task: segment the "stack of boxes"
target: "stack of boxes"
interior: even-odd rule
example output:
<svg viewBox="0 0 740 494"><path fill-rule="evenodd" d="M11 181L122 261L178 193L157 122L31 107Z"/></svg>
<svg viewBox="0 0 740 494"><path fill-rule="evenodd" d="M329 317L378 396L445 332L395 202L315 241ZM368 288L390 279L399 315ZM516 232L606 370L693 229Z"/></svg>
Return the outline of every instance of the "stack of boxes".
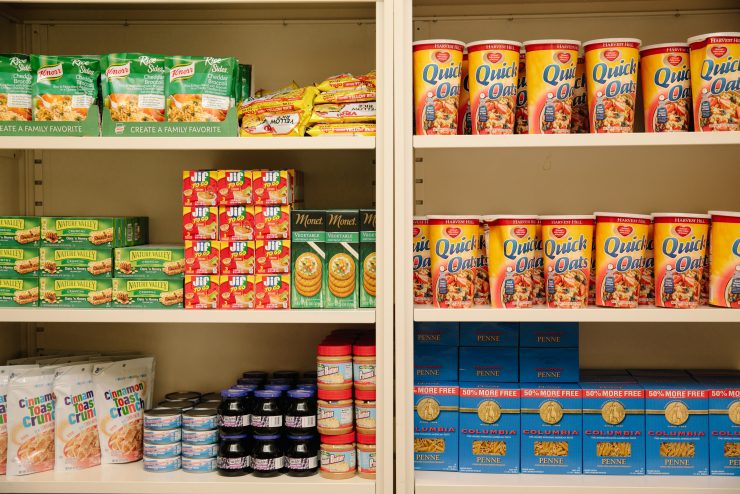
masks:
<svg viewBox="0 0 740 494"><path fill-rule="evenodd" d="M39 302L38 280L39 270L40 218L36 217L25 217L5 216L0 218L0 307L22 307L37 306Z"/></svg>
<svg viewBox="0 0 740 494"><path fill-rule="evenodd" d="M142 245L131 247L119 247L114 250L115 272L113 280L113 299L115 307L136 308L183 309L183 275L185 268L184 250L182 245Z"/></svg>

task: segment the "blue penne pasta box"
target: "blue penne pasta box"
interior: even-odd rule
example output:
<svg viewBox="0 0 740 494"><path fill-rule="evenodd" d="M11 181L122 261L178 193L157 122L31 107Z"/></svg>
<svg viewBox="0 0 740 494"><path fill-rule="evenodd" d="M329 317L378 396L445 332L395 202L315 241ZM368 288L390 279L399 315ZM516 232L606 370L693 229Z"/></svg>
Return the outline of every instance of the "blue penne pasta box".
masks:
<svg viewBox="0 0 740 494"><path fill-rule="evenodd" d="M528 385L522 384L521 395L521 472L541 474L580 474L582 470L582 389L576 384L542 384Z"/></svg>
<svg viewBox="0 0 740 494"><path fill-rule="evenodd" d="M520 458L520 390L518 384L460 383L460 410L459 471L464 472L495 473L518 473Z"/></svg>
<svg viewBox="0 0 740 494"><path fill-rule="evenodd" d="M414 322L414 345L458 346L459 342L459 323L455 322Z"/></svg>
<svg viewBox="0 0 740 494"><path fill-rule="evenodd" d="M459 347L459 381L494 382L518 382L518 349L514 347Z"/></svg>
<svg viewBox="0 0 740 494"><path fill-rule="evenodd" d="M702 385L685 381L679 382L640 380L645 389L646 427L646 474L651 475L709 475L708 405L709 391Z"/></svg>
<svg viewBox="0 0 740 494"><path fill-rule="evenodd" d="M519 323L487 322L460 322L460 346L482 346L505 347L515 347L519 346Z"/></svg>
<svg viewBox="0 0 740 494"><path fill-rule="evenodd" d="M580 382L583 392L583 473L602 475L645 475L645 408L644 389L636 383L590 382Z"/></svg>
<svg viewBox="0 0 740 494"><path fill-rule="evenodd" d="M414 352L414 381L419 382L458 381L458 346L421 346L415 345Z"/></svg>
<svg viewBox="0 0 740 494"><path fill-rule="evenodd" d="M710 475L733 476L740 476L740 380L736 377L722 377L714 376L706 378L698 378L702 384L706 384L709 389L709 440L710 462Z"/></svg>
<svg viewBox="0 0 740 494"><path fill-rule="evenodd" d="M543 347L547 348L560 347L579 347L579 327L578 323L564 322L551 323L541 322L529 322L520 324L519 332L520 336L519 344L521 347L536 348Z"/></svg>
<svg viewBox="0 0 740 494"><path fill-rule="evenodd" d="M416 384L414 388L414 462L415 470L450 471L458 471L458 424L459 390L457 382L438 383Z"/></svg>
<svg viewBox="0 0 740 494"><path fill-rule="evenodd" d="M519 355L519 382L538 383L576 383L579 379L579 348L521 348Z"/></svg>

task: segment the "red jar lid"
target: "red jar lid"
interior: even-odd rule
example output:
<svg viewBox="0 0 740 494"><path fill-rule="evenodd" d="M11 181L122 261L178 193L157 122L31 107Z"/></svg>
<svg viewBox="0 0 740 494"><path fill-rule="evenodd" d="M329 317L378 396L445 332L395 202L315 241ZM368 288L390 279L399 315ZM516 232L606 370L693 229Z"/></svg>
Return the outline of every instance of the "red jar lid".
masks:
<svg viewBox="0 0 740 494"><path fill-rule="evenodd" d="M334 390L330 390L318 389L318 398L324 400L335 401L348 399L352 398L352 389Z"/></svg>
<svg viewBox="0 0 740 494"><path fill-rule="evenodd" d="M376 347L374 343L366 343L357 343L353 345L353 356L376 356Z"/></svg>
<svg viewBox="0 0 740 494"><path fill-rule="evenodd" d="M357 442L361 444L376 444L376 435L374 434L363 434L358 432L357 435Z"/></svg>
<svg viewBox="0 0 740 494"><path fill-rule="evenodd" d="M349 356L351 353L351 345L343 342L325 342L317 346L317 355L322 356Z"/></svg>
<svg viewBox="0 0 740 494"><path fill-rule="evenodd" d="M355 399L363 401L376 401L376 390L365 390L355 389Z"/></svg>
<svg viewBox="0 0 740 494"><path fill-rule="evenodd" d="M321 443L338 445L341 444L349 444L355 442L355 432L354 431L345 434L335 435L320 435L320 439Z"/></svg>

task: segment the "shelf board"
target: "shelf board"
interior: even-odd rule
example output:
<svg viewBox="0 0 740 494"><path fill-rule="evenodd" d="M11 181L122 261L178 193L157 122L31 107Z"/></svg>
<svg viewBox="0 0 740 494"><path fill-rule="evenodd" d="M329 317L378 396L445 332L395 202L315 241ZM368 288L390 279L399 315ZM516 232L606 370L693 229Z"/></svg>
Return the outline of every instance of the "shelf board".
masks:
<svg viewBox="0 0 740 494"><path fill-rule="evenodd" d="M36 137L0 137L0 149L25 150L150 150L186 151L193 150L281 150L285 151L296 150L358 150L375 148L375 138L362 136L320 137L243 138L233 137L197 137L193 138L171 137Z"/></svg>
<svg viewBox="0 0 740 494"><path fill-rule="evenodd" d="M373 481L357 478L339 481L324 479L317 475L304 478L291 477L286 475L270 478L257 478L251 475L240 477L223 477L215 473L202 474L179 471L168 473L155 473L145 472L141 461L128 464L108 465L72 472L59 473L47 472L20 477L0 476L0 492L49 493L128 493L135 492L141 494L200 494L204 492L213 492L242 494L246 492L267 492L274 494L374 494L376 485Z"/></svg>
<svg viewBox="0 0 740 494"><path fill-rule="evenodd" d="M738 481L736 477L645 476L544 475L530 475L524 474L512 475L475 474L451 472L429 472L415 471L416 494L447 494L451 492L463 494L489 494L493 492L500 494L540 494L544 492L551 494L730 494L738 494Z"/></svg>
<svg viewBox="0 0 740 494"><path fill-rule="evenodd" d="M514 148L599 147L626 146L675 146L698 145L740 145L740 132L728 132L690 133L647 133L613 134L518 135L470 136L413 136L413 145L415 149L457 149Z"/></svg>
<svg viewBox="0 0 740 494"><path fill-rule="evenodd" d="M40 308L0 308L0 322L14 322L115 323L220 323L243 324L295 323L316 324L371 324L375 322L375 309L331 310L297 309L289 310L183 310L129 309L86 309Z"/></svg>
<svg viewBox="0 0 740 494"><path fill-rule="evenodd" d="M726 309L706 306L695 309L670 309L647 306L631 309L622 309L598 307L590 307L582 309L552 309L541 306L525 309L497 309L479 306L468 309L437 309L427 306L416 305L414 309L414 321L481 322L620 322L661 322L680 323L684 322L695 323L733 323L740 322L740 310Z"/></svg>

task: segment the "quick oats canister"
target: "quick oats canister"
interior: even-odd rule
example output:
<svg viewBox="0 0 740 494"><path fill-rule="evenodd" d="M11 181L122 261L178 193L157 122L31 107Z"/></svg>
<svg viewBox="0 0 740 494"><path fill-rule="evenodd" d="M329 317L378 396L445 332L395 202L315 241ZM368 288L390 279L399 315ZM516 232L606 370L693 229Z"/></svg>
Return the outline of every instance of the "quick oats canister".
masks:
<svg viewBox="0 0 740 494"><path fill-rule="evenodd" d="M709 303L716 306L723 307L740 308L740 212L710 211L712 223L710 249L711 253Z"/></svg>
<svg viewBox="0 0 740 494"><path fill-rule="evenodd" d="M740 131L740 32L724 32L699 35L688 39L690 50L690 64L693 107L694 130L698 132L717 131Z"/></svg>
<svg viewBox="0 0 740 494"><path fill-rule="evenodd" d="M570 132L576 134L589 133L589 118L585 68L585 57L580 54L576 68L576 77L574 86Z"/></svg>
<svg viewBox="0 0 740 494"><path fill-rule="evenodd" d="M577 62L580 42L573 40L547 39L524 42L526 52L525 63L526 69L529 134L566 134L570 132L573 93L575 82Z"/></svg>
<svg viewBox="0 0 740 494"><path fill-rule="evenodd" d="M584 308L588 305L589 275L591 262L594 225L594 217L590 215L580 216L541 216L544 260L545 286L548 308Z"/></svg>
<svg viewBox="0 0 740 494"><path fill-rule="evenodd" d="M651 214L651 222L648 228L648 238L645 251L643 267L640 282L639 305L654 305L655 301L654 263L654 226Z"/></svg>
<svg viewBox="0 0 740 494"><path fill-rule="evenodd" d="M480 217L472 216L428 216L429 224L433 303L434 307L441 308L468 308L472 306L475 289L475 261L478 255L477 240Z"/></svg>
<svg viewBox="0 0 740 494"><path fill-rule="evenodd" d="M596 276L595 297L596 305L607 307L636 308L639 302L640 281L651 222L651 217L647 215L597 212L595 232L595 272Z"/></svg>
<svg viewBox="0 0 740 494"><path fill-rule="evenodd" d="M654 213L654 252L655 302L657 307L678 308L698 308L701 292L701 284L711 216L702 214L674 213Z"/></svg>
<svg viewBox="0 0 740 494"><path fill-rule="evenodd" d="M546 299L544 277L544 259L542 237L542 224L541 219L538 218L535 234L535 245L534 264L532 272L534 305L542 305L546 304Z"/></svg>
<svg viewBox="0 0 740 494"><path fill-rule="evenodd" d="M472 122L472 133L476 135L497 134L513 134L514 130L519 61L519 55L522 45L516 41L502 40L484 40L474 42L467 45L469 64L470 109Z"/></svg>
<svg viewBox="0 0 740 494"><path fill-rule="evenodd" d="M532 273L534 269L534 262L536 246L536 232L539 222L537 215L500 215L483 217L489 229L489 241L488 245L489 273L491 296L491 308L528 308L533 306L534 298Z"/></svg>
<svg viewBox="0 0 740 494"><path fill-rule="evenodd" d="M431 261L430 256L429 227L428 218L421 216L414 216L413 221L413 278L414 304L428 305L432 305Z"/></svg>
<svg viewBox="0 0 740 494"><path fill-rule="evenodd" d="M464 45L461 41L436 39L413 42L414 96L415 128L415 135L457 135L458 109L462 70L462 58Z"/></svg>
<svg viewBox="0 0 740 494"><path fill-rule="evenodd" d="M526 69L526 52L524 47L522 46L519 56L519 63L517 89L517 101L515 119L515 134L529 134L528 119Z"/></svg>
<svg viewBox="0 0 740 494"><path fill-rule="evenodd" d="M591 133L629 133L633 131L635 114L640 40L632 38L608 38L584 42L585 66L589 112L589 124Z"/></svg>
<svg viewBox="0 0 740 494"><path fill-rule="evenodd" d="M645 46L640 51L640 64L644 117L645 132L681 132L690 130L691 112L691 87L688 43L667 43L663 44Z"/></svg>
<svg viewBox="0 0 740 494"><path fill-rule="evenodd" d="M472 125L469 99L470 101L469 86L469 63L467 49L464 49L463 54L461 73L461 84L459 100L457 131L458 135L468 135L472 134Z"/></svg>

